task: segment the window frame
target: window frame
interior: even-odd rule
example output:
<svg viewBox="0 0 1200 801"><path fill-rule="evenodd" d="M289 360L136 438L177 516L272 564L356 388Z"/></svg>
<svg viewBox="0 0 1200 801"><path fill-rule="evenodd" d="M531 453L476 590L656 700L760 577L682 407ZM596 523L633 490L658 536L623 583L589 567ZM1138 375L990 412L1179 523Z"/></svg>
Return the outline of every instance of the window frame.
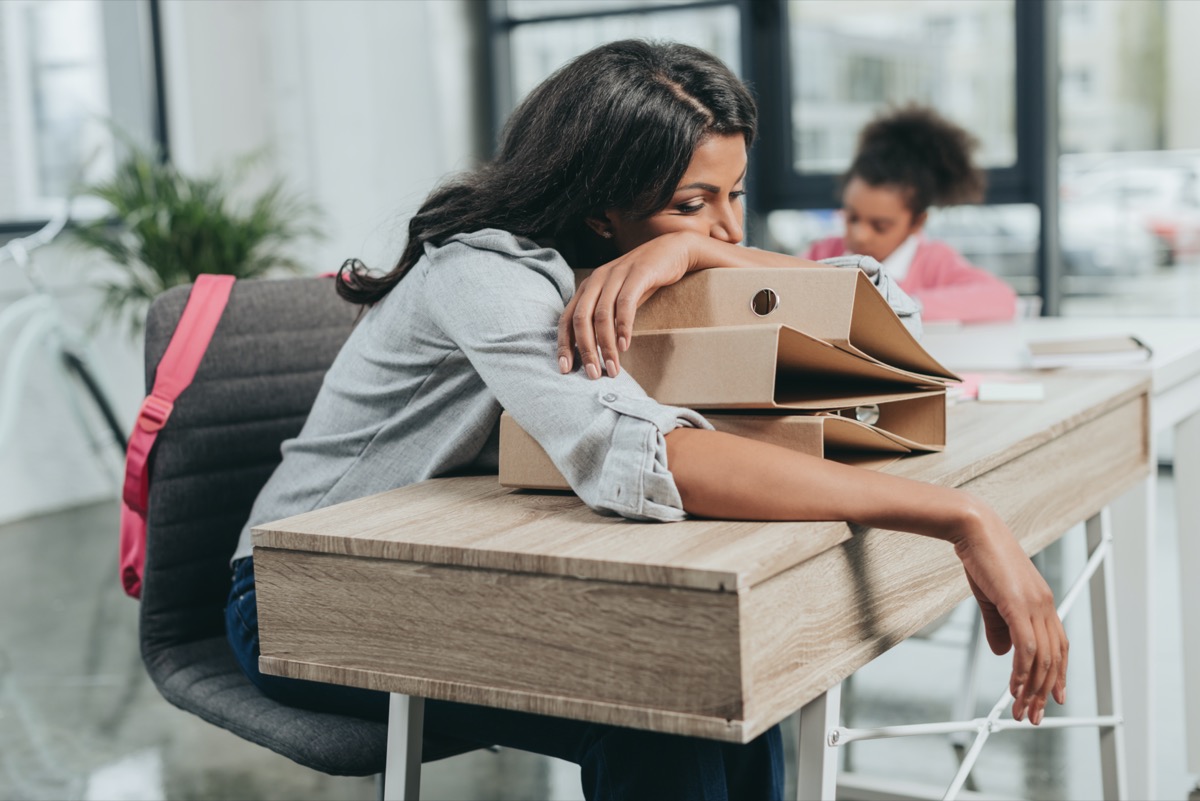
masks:
<svg viewBox="0 0 1200 801"><path fill-rule="evenodd" d="M841 175L834 173L800 173L794 169L787 0L700 0L669 6L630 6L514 19L507 14L507 0L489 0L483 5L485 61L491 68L491 85L488 94L489 158L493 153L503 121L513 103L509 48L512 30L524 24L642 13L659 13L730 5L740 10L741 75L753 89L759 106L759 135L752 151L747 200L751 241L764 229L765 216L775 210L810 210L835 208ZM988 188L982 205L1031 204L1037 207L1041 225L1035 271L1043 315L1057 315L1060 307L1062 270L1058 244L1058 15L1062 12L1056 0L1014 0L1014 100L1016 159L1011 166L986 169Z"/></svg>
<svg viewBox="0 0 1200 801"><path fill-rule="evenodd" d="M757 91L760 107L760 134L754 166L757 177L754 199L755 209L760 215L779 209L809 210L835 207L841 174L824 172L797 172L794 167L791 119L789 115L792 105L787 0L772 0L754 4L754 61L750 73ZM1037 121L1041 110L1039 86L1044 65L1042 3L1014 0L1016 160L1012 166L987 169L988 189L984 204L1036 203L1040 141Z"/></svg>

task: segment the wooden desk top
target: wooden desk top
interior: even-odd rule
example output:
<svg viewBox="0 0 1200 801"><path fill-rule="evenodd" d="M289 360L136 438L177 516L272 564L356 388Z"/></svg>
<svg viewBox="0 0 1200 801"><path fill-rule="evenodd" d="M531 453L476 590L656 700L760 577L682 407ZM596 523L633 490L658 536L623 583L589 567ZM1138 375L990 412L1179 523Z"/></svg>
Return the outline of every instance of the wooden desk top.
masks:
<svg viewBox="0 0 1200 801"><path fill-rule="evenodd" d="M265 673L744 743L948 611L970 594L962 569L950 546L929 538L833 523L768 523L712 521L644 525L595 515L571 495L509 491L489 476L436 480L264 525L254 531L262 667ZM1044 403L962 404L949 410L949 446L944 453L908 457L884 468L897 474L965 488L991 503L1033 554L1143 478L1149 470L1149 380L1144 372L1039 374L1048 392Z"/></svg>
<svg viewBox="0 0 1200 801"><path fill-rule="evenodd" d="M493 475L433 480L259 526L254 533L254 546L407 561L732 592L760 582L847 540L852 535L846 523L774 523L694 520L670 524L645 524L597 515L571 494L516 491L500 487ZM1049 399L1045 403L963 404L951 408L948 421L948 448L943 452L907 457L882 468L887 472L942 485L959 486L1050 441L1057 436L1101 416L1145 391L1146 379L1122 373L1090 373L1084 381L1062 373L1041 375Z"/></svg>

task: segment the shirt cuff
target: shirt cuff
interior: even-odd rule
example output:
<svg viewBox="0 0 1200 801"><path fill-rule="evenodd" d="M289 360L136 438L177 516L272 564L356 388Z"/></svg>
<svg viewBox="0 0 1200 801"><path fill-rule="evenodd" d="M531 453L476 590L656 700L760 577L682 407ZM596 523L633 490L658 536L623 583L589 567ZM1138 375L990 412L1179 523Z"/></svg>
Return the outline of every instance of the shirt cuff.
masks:
<svg viewBox="0 0 1200 801"><path fill-rule="evenodd" d="M703 416L689 409L663 405L649 398L630 397L606 390L599 395L600 402L618 415L611 443L600 473L598 508L632 519L663 522L684 520L686 516L678 489L668 468L665 435L681 426L712 430L712 426Z"/></svg>

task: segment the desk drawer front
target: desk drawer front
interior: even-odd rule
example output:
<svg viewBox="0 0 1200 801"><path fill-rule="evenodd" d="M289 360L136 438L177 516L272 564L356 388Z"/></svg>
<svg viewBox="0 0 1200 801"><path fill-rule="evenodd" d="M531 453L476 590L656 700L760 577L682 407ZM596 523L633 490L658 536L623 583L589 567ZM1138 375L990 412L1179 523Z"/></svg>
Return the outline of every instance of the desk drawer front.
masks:
<svg viewBox="0 0 1200 801"><path fill-rule="evenodd" d="M741 717L742 702L736 595L430 565L262 548L255 552L264 669L296 677L472 703L639 725L638 719L615 716L614 707L628 704L721 720ZM556 696L576 699L574 703L557 703Z"/></svg>

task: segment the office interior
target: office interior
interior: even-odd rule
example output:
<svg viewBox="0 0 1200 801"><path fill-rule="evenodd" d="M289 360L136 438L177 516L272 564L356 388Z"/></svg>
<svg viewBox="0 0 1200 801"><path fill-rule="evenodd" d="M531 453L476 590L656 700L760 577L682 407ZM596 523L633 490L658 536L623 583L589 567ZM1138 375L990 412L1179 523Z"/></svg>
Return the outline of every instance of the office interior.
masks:
<svg viewBox="0 0 1200 801"><path fill-rule="evenodd" d="M1199 0L236 0L3 0L0 14L0 244L35 233L61 216L76 185L110 177L132 147L152 149L186 175L238 175L235 197L250 197L279 180L310 204L319 236L300 236L286 245L301 274L326 274L350 257L385 269L404 246L407 219L441 178L485 160L515 100L569 58L605 41L640 36L688 42L718 54L754 87L763 119L748 178L748 244L795 254L840 229L837 189L861 126L889 103L927 102L977 135L990 186L984 203L932 211L926 232L1012 285L1025 317L1190 320L1200 317L1200 68ZM117 524L124 455L55 352L54 335L75 337L121 429L131 428L145 392L142 341L128 315L104 313L104 285L121 271L111 260L72 241L69 232L0 267L0 377L0 799L343 799L376 797L375 779L330 776L305 768L168 704L146 677L137 645L137 602L123 595L117 576ZM1181 664L1179 582L1174 503L1197 489L1176 484L1170 441L1157 448L1154 650L1148 680L1157 723L1151 764L1140 767L1160 799L1198 798L1197 776L1188 769L1183 689L1197 689ZM853 676L842 704L856 725L890 725L951 715L975 608L968 602L934 628L898 645ZM997 736L979 758L970 789L993 797L1087 799L1101 796L1095 731L1052 730ZM424 766L421 794L426 799L583 799L577 766L503 748L474 752ZM841 755L843 768L904 786L946 783L959 758L949 737L855 743ZM1040 564L1059 585L1085 561L1078 527ZM1081 657L1073 667L1069 714L1095 714L1090 665ZM109 219L113 209L93 196L70 201L72 225ZM988 655L980 662L980 685L1003 690L1008 661ZM10 312L35 295L48 297L52 316L18 318ZM1068 624L1075 655L1088 653L1087 609Z"/></svg>

